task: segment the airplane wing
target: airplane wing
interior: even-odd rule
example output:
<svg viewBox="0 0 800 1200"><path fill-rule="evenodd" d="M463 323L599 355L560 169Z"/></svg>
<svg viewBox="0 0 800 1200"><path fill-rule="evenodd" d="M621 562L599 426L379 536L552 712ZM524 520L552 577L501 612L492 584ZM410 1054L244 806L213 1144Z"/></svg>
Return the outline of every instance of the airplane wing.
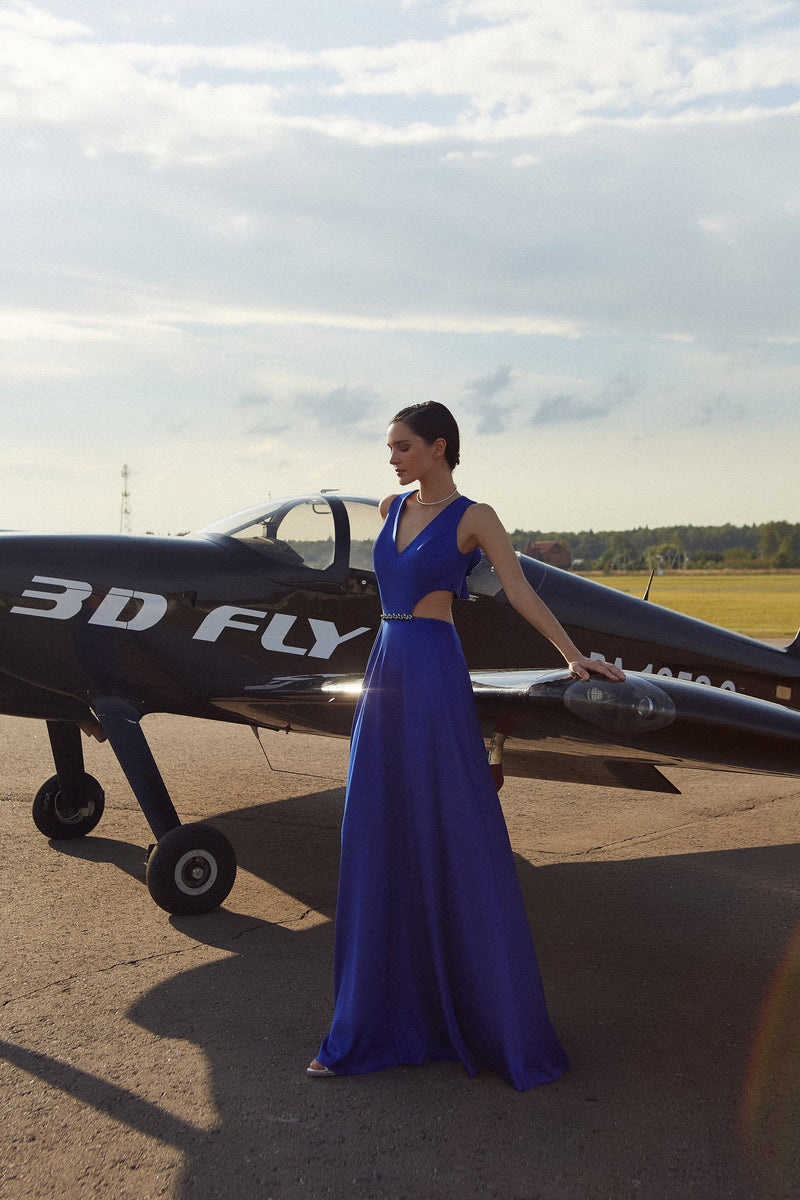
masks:
<svg viewBox="0 0 800 1200"><path fill-rule="evenodd" d="M472 672L473 687L483 727L493 729L504 771L508 774L645 790L678 791L660 772L660 766L795 775L800 774L800 715L777 704L690 682L630 672L623 683L612 683L596 675L584 682L563 671L494 672Z"/></svg>
<svg viewBox="0 0 800 1200"><path fill-rule="evenodd" d="M674 793L679 790L661 774L660 766L800 775L800 714L777 704L681 680L631 672L623 683L612 683L597 676L582 682L563 670L471 671L478 713L490 748L490 761L509 775ZM286 676L246 690L246 696L214 699L213 706L251 724L278 730L348 736L354 707L362 682L359 676L305 676Z"/></svg>
<svg viewBox="0 0 800 1200"><path fill-rule="evenodd" d="M276 676L263 684L247 686L243 695L213 698L210 706L249 724L281 732L294 732L349 737L356 701L362 687L363 680L361 675L313 675Z"/></svg>

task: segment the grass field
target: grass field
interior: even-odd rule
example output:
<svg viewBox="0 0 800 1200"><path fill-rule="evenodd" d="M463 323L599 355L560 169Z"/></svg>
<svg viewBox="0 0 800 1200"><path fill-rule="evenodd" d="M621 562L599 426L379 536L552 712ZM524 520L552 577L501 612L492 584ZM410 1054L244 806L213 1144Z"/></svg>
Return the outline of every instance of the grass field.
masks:
<svg viewBox="0 0 800 1200"><path fill-rule="evenodd" d="M670 572L654 577L649 600L665 607L756 638L793 638L800 627L800 571L781 573ZM594 580L639 597L643 596L649 577L648 573L633 574L591 575Z"/></svg>

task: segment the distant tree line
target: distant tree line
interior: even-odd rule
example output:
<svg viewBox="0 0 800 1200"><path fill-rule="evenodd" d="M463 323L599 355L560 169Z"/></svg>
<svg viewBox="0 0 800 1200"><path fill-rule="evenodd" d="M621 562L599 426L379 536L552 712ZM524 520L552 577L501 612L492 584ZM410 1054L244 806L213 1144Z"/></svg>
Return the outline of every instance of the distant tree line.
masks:
<svg viewBox="0 0 800 1200"><path fill-rule="evenodd" d="M772 521L760 525L738 526L676 526L650 529L646 527L620 532L513 531L510 536L515 549L523 551L530 542L558 541L571 552L573 570L610 572L616 571L695 569L773 570L800 568L800 525L782 521Z"/></svg>

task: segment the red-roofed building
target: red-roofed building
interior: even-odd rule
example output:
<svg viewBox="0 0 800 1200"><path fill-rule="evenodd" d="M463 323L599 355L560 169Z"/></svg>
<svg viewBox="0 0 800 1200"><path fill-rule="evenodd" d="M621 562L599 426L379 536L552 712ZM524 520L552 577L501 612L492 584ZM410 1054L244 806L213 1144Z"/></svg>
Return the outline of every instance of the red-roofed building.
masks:
<svg viewBox="0 0 800 1200"><path fill-rule="evenodd" d="M529 542L524 551L525 555L561 569L570 570L572 561L570 551L561 543L557 541L540 541L536 542Z"/></svg>

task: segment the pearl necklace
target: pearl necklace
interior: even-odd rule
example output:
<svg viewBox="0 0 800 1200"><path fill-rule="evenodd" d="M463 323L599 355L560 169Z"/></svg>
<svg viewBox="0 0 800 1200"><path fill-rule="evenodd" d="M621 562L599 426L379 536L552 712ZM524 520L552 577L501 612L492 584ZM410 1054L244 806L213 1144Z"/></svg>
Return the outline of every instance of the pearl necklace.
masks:
<svg viewBox="0 0 800 1200"><path fill-rule="evenodd" d="M417 503L423 506L436 506L442 504L456 496L458 490L457 486L448 496L438 501L430 502L422 501L419 490L417 492Z"/></svg>

